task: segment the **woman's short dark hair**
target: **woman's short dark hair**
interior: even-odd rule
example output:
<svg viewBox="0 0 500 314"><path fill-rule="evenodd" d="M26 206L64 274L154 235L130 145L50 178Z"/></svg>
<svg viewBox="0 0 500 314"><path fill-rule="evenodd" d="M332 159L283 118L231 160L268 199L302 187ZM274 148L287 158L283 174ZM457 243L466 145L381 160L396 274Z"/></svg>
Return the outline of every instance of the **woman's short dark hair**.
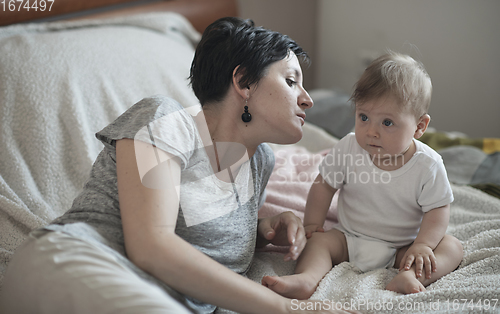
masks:
<svg viewBox="0 0 500 314"><path fill-rule="evenodd" d="M309 62L307 54L298 44L286 35L260 27L255 27L253 21L234 17L226 17L218 20L207 27L197 47L190 71L190 82L195 94L202 105L222 100L225 96L231 83L234 69L239 66L237 73L242 75L239 83L242 88L258 82L263 77L268 66L274 62L284 59L292 52L303 61Z"/></svg>

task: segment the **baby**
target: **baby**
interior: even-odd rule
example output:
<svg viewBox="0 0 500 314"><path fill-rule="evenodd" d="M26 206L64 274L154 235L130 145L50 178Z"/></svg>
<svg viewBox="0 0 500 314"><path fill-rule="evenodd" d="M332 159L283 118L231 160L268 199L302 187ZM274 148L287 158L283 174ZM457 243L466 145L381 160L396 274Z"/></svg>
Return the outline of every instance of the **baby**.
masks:
<svg viewBox="0 0 500 314"><path fill-rule="evenodd" d="M356 113L355 132L344 137L323 160L319 168L320 172L310 190L307 201L304 222L308 242L297 263L294 275L281 277L265 276L261 284L289 298L306 299L310 297L325 274L335 265L347 261L365 272L380 268L398 267L400 272L387 284L386 289L406 294L424 291L426 286L457 268L463 256L462 244L455 238L445 234L449 220L450 204L453 200L452 192L442 160L439 154L418 140L424 133L430 121L428 113L432 89L431 81L422 64L406 55L390 52L373 61L357 82L352 97ZM337 190L339 190L338 209L339 225L325 233L322 229L329 206Z"/></svg>

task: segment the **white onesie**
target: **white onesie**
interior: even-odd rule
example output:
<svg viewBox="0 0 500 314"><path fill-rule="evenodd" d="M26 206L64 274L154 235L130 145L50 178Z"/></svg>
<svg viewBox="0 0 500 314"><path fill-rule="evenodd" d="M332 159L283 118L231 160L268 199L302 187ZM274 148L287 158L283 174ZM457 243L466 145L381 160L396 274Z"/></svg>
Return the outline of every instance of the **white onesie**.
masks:
<svg viewBox="0 0 500 314"><path fill-rule="evenodd" d="M370 265L364 266L362 262L357 266L364 271L376 268L393 266L396 249L412 243L417 236L424 213L432 209L449 204L453 201L452 191L441 156L428 146L415 139L416 152L405 165L395 171L384 171L373 164L367 151L361 148L357 142L354 133L350 133L343 138L325 157L319 167L320 173L326 182L334 188L339 189L338 210L339 230L343 231L349 244L356 246L348 248L350 261L356 264L356 260L365 255ZM374 263L372 254L363 247L372 248L379 247L378 243L383 244L387 249L386 254L378 254L382 260ZM359 239L369 241L360 243ZM377 253L382 249L376 248Z"/></svg>

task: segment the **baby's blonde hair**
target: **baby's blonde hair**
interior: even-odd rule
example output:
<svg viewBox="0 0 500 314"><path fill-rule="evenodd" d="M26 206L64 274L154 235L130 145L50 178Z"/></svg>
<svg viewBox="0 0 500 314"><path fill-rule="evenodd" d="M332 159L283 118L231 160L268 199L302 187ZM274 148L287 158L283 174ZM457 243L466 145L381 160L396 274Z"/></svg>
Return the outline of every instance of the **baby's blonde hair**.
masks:
<svg viewBox="0 0 500 314"><path fill-rule="evenodd" d="M415 60L410 56L390 51L374 60L366 69L356 84L351 99L355 106L361 105L366 102L384 96L394 96L403 109L411 109L417 119L427 113L430 105L432 90L432 85L431 80L422 63Z"/></svg>

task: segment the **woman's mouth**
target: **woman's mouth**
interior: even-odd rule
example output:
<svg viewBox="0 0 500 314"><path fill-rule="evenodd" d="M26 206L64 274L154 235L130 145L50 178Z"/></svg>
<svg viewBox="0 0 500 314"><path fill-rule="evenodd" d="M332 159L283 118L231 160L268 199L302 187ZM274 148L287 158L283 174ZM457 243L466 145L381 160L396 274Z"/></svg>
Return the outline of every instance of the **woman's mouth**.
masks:
<svg viewBox="0 0 500 314"><path fill-rule="evenodd" d="M299 114L297 115L301 121L301 125L304 125L306 116L305 114Z"/></svg>

